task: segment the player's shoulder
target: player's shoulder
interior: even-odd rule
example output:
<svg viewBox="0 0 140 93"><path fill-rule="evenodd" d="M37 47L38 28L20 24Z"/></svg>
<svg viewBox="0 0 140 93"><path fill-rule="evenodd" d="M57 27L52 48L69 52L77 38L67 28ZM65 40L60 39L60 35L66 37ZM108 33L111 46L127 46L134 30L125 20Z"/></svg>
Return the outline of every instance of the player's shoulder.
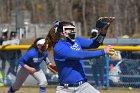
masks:
<svg viewBox="0 0 140 93"><path fill-rule="evenodd" d="M59 42L61 43L56 43L55 48L54 46L54 50L58 50L65 47L65 43Z"/></svg>
<svg viewBox="0 0 140 93"><path fill-rule="evenodd" d="M60 40L55 44L54 51L57 51L63 49L67 46L67 42L64 40Z"/></svg>
<svg viewBox="0 0 140 93"><path fill-rule="evenodd" d="M33 55L37 53L35 48L32 48L30 49L25 53L29 55Z"/></svg>

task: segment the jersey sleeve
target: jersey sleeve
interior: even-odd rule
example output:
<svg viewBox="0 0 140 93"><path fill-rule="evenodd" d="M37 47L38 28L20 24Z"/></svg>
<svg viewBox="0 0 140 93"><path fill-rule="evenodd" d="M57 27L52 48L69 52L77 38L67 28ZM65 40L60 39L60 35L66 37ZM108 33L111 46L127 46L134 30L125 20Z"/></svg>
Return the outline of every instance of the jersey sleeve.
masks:
<svg viewBox="0 0 140 93"><path fill-rule="evenodd" d="M80 44L82 48L96 48L100 46L100 44L95 40L97 39L88 39L77 37L77 39Z"/></svg>
<svg viewBox="0 0 140 93"><path fill-rule="evenodd" d="M48 58L48 52L45 52L44 55L44 59L42 60L47 61L46 58Z"/></svg>
<svg viewBox="0 0 140 93"><path fill-rule="evenodd" d="M59 59L66 60L67 59L72 60L76 60L79 59L77 60L82 59L90 59L96 57L105 55L105 54L104 50L95 50L97 51L83 50L77 51L72 49L66 45L64 44L62 45L60 46L62 47L54 48L55 60L58 58Z"/></svg>
<svg viewBox="0 0 140 93"><path fill-rule="evenodd" d="M24 66L29 59L32 58L32 53L29 51L27 51L19 60L19 64L22 66Z"/></svg>

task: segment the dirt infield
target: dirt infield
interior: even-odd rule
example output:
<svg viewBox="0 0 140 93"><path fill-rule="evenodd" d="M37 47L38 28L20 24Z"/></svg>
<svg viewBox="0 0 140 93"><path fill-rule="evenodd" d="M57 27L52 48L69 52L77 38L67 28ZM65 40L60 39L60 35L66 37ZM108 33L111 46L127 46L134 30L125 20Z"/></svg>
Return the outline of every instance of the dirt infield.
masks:
<svg viewBox="0 0 140 93"><path fill-rule="evenodd" d="M140 89L134 89L130 90L126 88L111 88L107 90L98 90L102 93L140 93ZM17 92L15 93L40 93L38 91L40 90L36 87L23 87ZM8 87L0 87L0 93L7 93ZM55 93L55 88L47 88L47 92L45 93Z"/></svg>

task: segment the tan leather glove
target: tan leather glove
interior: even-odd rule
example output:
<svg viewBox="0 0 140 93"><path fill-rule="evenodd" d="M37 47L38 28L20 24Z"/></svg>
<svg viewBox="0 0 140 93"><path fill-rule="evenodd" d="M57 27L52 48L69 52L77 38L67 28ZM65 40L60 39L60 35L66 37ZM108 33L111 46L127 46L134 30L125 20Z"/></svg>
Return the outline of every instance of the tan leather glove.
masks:
<svg viewBox="0 0 140 93"><path fill-rule="evenodd" d="M47 66L50 71L54 74L57 74L58 72L55 64L51 63L48 63Z"/></svg>

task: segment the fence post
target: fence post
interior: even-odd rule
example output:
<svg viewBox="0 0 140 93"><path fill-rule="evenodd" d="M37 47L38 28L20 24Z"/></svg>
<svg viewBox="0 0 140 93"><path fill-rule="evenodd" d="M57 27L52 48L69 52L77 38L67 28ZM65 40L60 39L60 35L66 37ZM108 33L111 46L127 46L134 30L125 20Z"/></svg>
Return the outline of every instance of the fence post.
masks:
<svg viewBox="0 0 140 93"><path fill-rule="evenodd" d="M106 65L106 84L107 90L110 86L110 83L109 78L110 74L109 76L109 56L107 55L105 55Z"/></svg>

